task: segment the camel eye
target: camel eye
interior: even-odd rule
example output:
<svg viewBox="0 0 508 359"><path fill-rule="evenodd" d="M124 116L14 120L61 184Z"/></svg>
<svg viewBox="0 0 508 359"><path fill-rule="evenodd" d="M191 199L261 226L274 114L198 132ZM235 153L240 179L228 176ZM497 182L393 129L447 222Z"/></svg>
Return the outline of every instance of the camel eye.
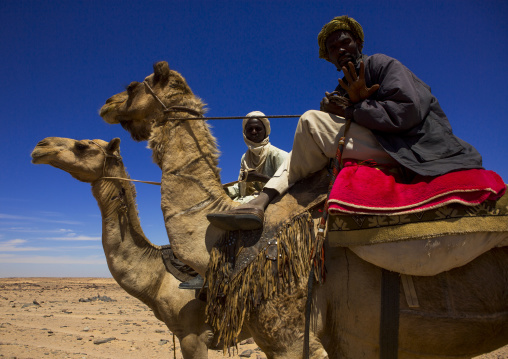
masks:
<svg viewBox="0 0 508 359"><path fill-rule="evenodd" d="M76 143L75 148L80 151L86 150L88 147L88 145L81 143L77 142L79 143Z"/></svg>

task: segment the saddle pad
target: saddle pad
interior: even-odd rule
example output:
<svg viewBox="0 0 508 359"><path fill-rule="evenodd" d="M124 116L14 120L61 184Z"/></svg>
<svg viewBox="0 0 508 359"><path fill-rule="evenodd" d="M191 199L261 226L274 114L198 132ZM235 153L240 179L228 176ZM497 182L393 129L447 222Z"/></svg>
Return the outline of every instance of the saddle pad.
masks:
<svg viewBox="0 0 508 359"><path fill-rule="evenodd" d="M482 169L472 169L453 172L436 177L417 176L409 183L398 182L395 176L383 168L377 168L347 160L344 167L340 172L334 184L328 201L330 214L369 214L392 215L426 211L452 203L474 206L488 200L497 200L505 193L506 186L500 176L494 172Z"/></svg>
<svg viewBox="0 0 508 359"><path fill-rule="evenodd" d="M396 215L334 215L329 217L328 224L328 238L330 246L340 246L345 247L410 240L415 240L474 233L497 233L508 232L508 196L505 192L502 198L497 201L486 201L476 206L465 206L453 203L445 206L427 211Z"/></svg>

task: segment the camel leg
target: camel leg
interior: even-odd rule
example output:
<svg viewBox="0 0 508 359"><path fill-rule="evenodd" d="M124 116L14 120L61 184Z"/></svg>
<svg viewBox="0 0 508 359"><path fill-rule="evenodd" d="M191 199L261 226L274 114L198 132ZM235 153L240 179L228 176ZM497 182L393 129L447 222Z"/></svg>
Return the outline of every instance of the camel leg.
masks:
<svg viewBox="0 0 508 359"><path fill-rule="evenodd" d="M204 319L205 317L203 302L197 299L195 299L190 301L180 309L177 322L178 322L179 326L175 333L179 339L183 357L185 359L208 359L208 348L211 347L214 335L211 326L205 323Z"/></svg>
<svg viewBox="0 0 508 359"><path fill-rule="evenodd" d="M204 359L208 358L208 347L207 343L204 339L207 337L205 333L198 335L194 333L190 333L181 339L180 342L183 358L188 359ZM202 337L205 336L205 338Z"/></svg>
<svg viewBox="0 0 508 359"><path fill-rule="evenodd" d="M265 353L268 359L301 359L305 358L304 354L303 333L299 339L295 340L293 344L289 347L279 352L269 353ZM329 358L328 354L324 348L318 338L317 338L311 333L310 338L309 353L309 359L327 359Z"/></svg>

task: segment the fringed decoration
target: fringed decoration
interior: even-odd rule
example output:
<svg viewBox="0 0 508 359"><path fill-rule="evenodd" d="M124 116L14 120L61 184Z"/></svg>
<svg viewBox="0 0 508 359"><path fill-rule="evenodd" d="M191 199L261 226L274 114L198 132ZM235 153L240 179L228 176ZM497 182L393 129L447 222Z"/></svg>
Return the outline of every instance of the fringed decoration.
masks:
<svg viewBox="0 0 508 359"><path fill-rule="evenodd" d="M279 226L273 238L265 242L266 244L249 264L242 271L234 273L234 257L243 249L236 246L238 236L243 234L238 231L230 232L212 249L210 262L206 277L208 284L207 311L207 322L211 324L217 336L217 342L223 341L225 354L226 348L237 347L237 339L242 329L244 321L248 319L250 312L258 306L261 302L269 300L283 293L290 293L302 281L307 281L310 270L310 264L308 260L312 245L315 241L314 228L314 223L311 216L308 212L304 213Z"/></svg>

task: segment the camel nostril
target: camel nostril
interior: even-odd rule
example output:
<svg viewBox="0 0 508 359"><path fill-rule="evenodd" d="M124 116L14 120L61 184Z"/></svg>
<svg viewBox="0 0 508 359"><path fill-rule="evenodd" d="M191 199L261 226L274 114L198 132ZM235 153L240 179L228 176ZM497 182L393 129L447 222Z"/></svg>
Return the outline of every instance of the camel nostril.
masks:
<svg viewBox="0 0 508 359"><path fill-rule="evenodd" d="M37 145L38 146L46 146L50 143L46 140L42 140L38 142Z"/></svg>

